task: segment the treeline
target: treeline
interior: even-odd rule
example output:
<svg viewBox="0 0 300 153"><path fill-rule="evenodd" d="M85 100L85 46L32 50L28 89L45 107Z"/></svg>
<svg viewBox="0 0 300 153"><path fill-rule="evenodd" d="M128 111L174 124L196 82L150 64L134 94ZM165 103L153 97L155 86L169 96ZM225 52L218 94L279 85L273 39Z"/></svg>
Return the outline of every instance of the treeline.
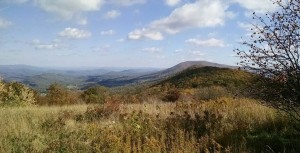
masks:
<svg viewBox="0 0 300 153"><path fill-rule="evenodd" d="M17 82L12 82L6 83L0 80L0 106L19 106L42 105L63 105L82 104L86 103L87 104L91 104L93 103L98 104L102 104L113 97L110 93L109 89L101 86L97 86L91 87L83 91L75 90L70 90L60 84L54 83L49 86L46 93L40 93L36 90L32 89L21 83Z"/></svg>
<svg viewBox="0 0 300 153"><path fill-rule="evenodd" d="M246 95L242 93L244 88L251 82L253 75L247 72L237 70L208 67L201 68L189 69L173 77L153 84L143 84L132 86L121 87L112 89L101 86L94 86L84 90L75 90L69 89L62 85L54 83L49 86L46 93L41 93L28 87L23 84L17 82L5 83L0 81L0 95L1 105L10 106L46 105L62 105L85 104L104 104L112 101L115 103L141 103L150 99L157 99L166 102L187 101L191 101L195 102L203 100L212 100L226 96Z"/></svg>

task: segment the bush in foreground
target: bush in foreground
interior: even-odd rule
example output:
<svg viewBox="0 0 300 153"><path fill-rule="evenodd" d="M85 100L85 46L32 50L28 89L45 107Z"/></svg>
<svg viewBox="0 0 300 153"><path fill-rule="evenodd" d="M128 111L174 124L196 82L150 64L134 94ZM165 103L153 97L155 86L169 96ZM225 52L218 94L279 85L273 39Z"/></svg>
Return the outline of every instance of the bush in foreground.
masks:
<svg viewBox="0 0 300 153"><path fill-rule="evenodd" d="M0 82L0 105L3 106L27 106L32 105L36 103L34 91L23 84L17 82L13 82L7 83Z"/></svg>

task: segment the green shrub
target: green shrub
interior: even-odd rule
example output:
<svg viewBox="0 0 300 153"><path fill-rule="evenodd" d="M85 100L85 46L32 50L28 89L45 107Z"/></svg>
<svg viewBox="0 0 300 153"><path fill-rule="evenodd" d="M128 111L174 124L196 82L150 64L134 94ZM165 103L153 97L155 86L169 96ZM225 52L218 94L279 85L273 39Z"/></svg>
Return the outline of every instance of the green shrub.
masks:
<svg viewBox="0 0 300 153"><path fill-rule="evenodd" d="M46 94L45 98L41 98L40 100L48 105L66 105L75 104L80 102L79 98L78 93L71 91L68 90L64 87L56 83L52 84L51 84L47 90L47 94ZM39 103L42 105L45 105L41 103Z"/></svg>
<svg viewBox="0 0 300 153"><path fill-rule="evenodd" d="M98 104L102 104L104 103L106 98L108 95L108 90L104 87L100 86L97 86L89 88L88 89L84 91L81 95L81 98L88 104L94 103Z"/></svg>
<svg viewBox="0 0 300 153"><path fill-rule="evenodd" d="M23 84L17 82L13 82L5 84L1 82L0 83L0 105L5 106L25 106L32 105L36 103L34 91Z"/></svg>

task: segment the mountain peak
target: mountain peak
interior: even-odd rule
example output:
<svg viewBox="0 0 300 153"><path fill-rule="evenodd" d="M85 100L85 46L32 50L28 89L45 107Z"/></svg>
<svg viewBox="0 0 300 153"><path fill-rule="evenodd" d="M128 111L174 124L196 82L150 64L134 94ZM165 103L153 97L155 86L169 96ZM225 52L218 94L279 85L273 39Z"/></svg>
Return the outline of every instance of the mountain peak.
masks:
<svg viewBox="0 0 300 153"><path fill-rule="evenodd" d="M187 61L180 63L166 70L164 70L168 73L170 72L175 74L176 73L180 72L186 69L193 67L198 68L203 67L207 67L207 66L211 67L228 68L234 68L233 66L225 65L211 62L205 61Z"/></svg>

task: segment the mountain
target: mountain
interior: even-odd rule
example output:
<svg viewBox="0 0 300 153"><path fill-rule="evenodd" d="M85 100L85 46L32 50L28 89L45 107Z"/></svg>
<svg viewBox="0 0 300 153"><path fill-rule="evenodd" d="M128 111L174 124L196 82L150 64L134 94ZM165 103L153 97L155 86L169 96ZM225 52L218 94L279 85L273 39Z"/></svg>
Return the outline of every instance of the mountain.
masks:
<svg viewBox="0 0 300 153"><path fill-rule="evenodd" d="M64 74L48 73L43 73L43 74L31 76L32 77L27 77L22 80L22 83L26 84L35 89L43 92L53 83L58 83L67 87L70 89L80 89L82 84L84 84L85 78L86 77L80 77L69 75Z"/></svg>
<svg viewBox="0 0 300 153"><path fill-rule="evenodd" d="M161 81L155 84L154 86L160 85L161 86L168 85L172 85L178 88L191 88L202 87L213 86L234 87L239 87L245 85L253 76L253 74L249 72L237 70L238 69L225 68L206 66L204 67L191 67L171 77Z"/></svg>
<svg viewBox="0 0 300 153"><path fill-rule="evenodd" d="M0 65L0 77L5 81L15 81L23 83L37 90L41 91L45 91L50 84L54 83L58 83L66 86L72 88L76 88L80 89L83 88L87 88L96 84L108 86L121 86L129 83L126 81L139 76L159 71L161 69L153 68L124 68L120 67L94 68L44 68L25 65ZM116 84L112 85L103 83L98 83L106 80L111 80L116 81ZM125 80L124 82L118 83L121 80Z"/></svg>
<svg viewBox="0 0 300 153"><path fill-rule="evenodd" d="M25 65L0 65L0 75L4 80L9 81L18 81L22 82L23 79L29 76L39 75L47 71L46 69L42 68Z"/></svg>
<svg viewBox="0 0 300 153"><path fill-rule="evenodd" d="M143 82L148 81L161 80L167 78L185 70L192 67L197 68L211 66L209 67L227 68L231 68L231 69L235 68L235 67L227 65L220 64L204 61L187 61L178 64L170 68L154 73L146 75L141 76L135 79L138 80L139 80Z"/></svg>
<svg viewBox="0 0 300 153"><path fill-rule="evenodd" d="M97 84L110 87L121 86L131 84L137 84L147 82L154 82L162 80L170 77L189 68L197 68L211 66L209 67L228 68L233 69L237 67L232 66L215 63L204 61L187 61L178 64L170 68L163 70L138 76L136 77L122 77L116 78L102 79L97 82Z"/></svg>
<svg viewBox="0 0 300 153"><path fill-rule="evenodd" d="M170 68L162 70L155 68L92 68L80 68L76 69L72 68L43 68L24 65L4 65L0 66L0 76L4 78L5 81L16 81L21 82L34 88L41 91L45 91L48 86L53 83L59 83L63 85L68 86L73 88L84 89L94 85L100 85L110 87L114 87L127 85L134 84L138 84L146 82L154 82L166 79L171 77L187 69L192 68L198 68L210 66L212 67L227 68L233 69L236 67L225 65L204 61L188 61L186 62L180 63Z"/></svg>
<svg viewBox="0 0 300 153"><path fill-rule="evenodd" d="M187 62L183 62L176 65L170 68L163 71L162 72L163 75L174 74L175 74L182 71L192 67L196 68L205 67L210 67L227 68L235 68L235 67L227 65L221 64L205 61L185 61Z"/></svg>

